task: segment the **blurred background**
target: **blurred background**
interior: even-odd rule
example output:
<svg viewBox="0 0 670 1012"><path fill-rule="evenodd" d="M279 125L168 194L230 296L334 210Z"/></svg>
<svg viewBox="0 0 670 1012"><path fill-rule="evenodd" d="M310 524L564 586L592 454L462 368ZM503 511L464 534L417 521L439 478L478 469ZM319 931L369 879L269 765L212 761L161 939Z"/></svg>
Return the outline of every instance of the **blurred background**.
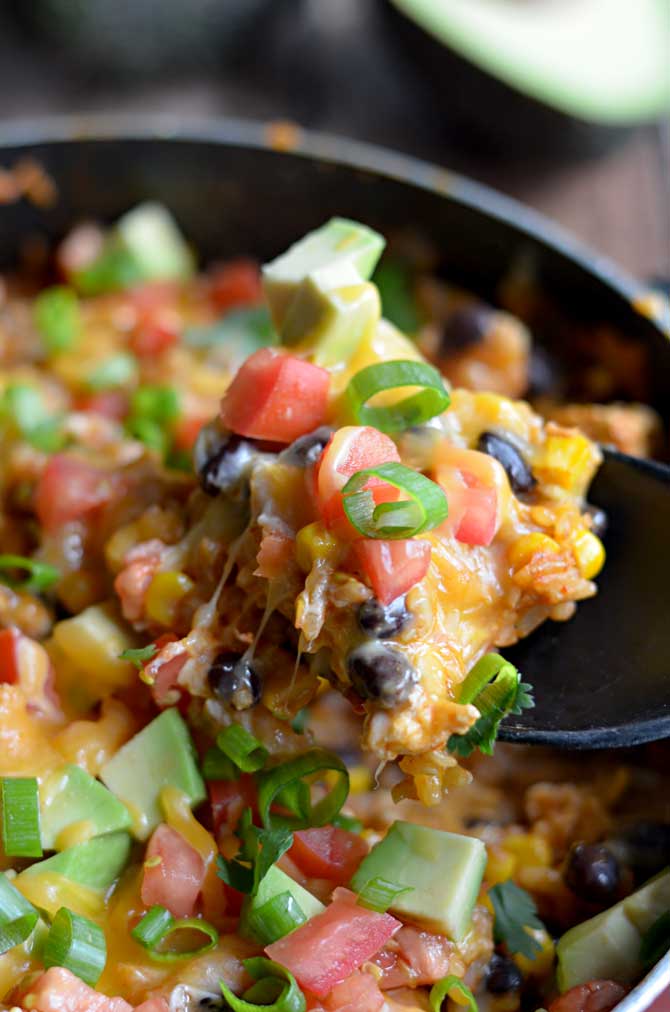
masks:
<svg viewBox="0 0 670 1012"><path fill-rule="evenodd" d="M187 120L229 115L295 121L301 125L386 145L474 176L549 214L596 248L644 279L670 279L670 0L427 0L0 0L0 123L61 112L166 113Z"/></svg>

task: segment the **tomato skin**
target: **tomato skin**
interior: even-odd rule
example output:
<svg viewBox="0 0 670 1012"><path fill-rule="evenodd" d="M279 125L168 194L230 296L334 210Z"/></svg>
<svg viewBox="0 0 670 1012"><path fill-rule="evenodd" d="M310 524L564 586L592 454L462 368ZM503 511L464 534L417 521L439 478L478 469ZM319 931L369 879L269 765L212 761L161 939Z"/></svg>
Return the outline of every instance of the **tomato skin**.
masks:
<svg viewBox="0 0 670 1012"><path fill-rule="evenodd" d="M177 918L192 916L205 875L205 867L202 857L178 832L165 824L160 824L154 832L147 846L141 890L142 902L148 907L158 904L164 906ZM152 864L152 858L159 858L156 864Z"/></svg>
<svg viewBox="0 0 670 1012"><path fill-rule="evenodd" d="M18 645L21 634L17 628L5 628L0 631L0 683L6 683L13 684L17 683L19 679L18 656Z"/></svg>
<svg viewBox="0 0 670 1012"><path fill-rule="evenodd" d="M288 853L298 867L306 876L326 879L342 885L350 881L362 860L368 852L368 848L364 840L357 834L332 826L300 830L294 833L293 844Z"/></svg>
<svg viewBox="0 0 670 1012"><path fill-rule="evenodd" d="M291 355L279 353L271 349L265 348L257 351L244 362L232 382L222 401L221 416L224 425L240 435L287 444L318 427L324 420L327 408L330 375L326 370Z"/></svg>
<svg viewBox="0 0 670 1012"><path fill-rule="evenodd" d="M65 453L57 453L50 458L36 488L35 507L39 521L47 531L54 531L70 521L82 518L111 499L115 493L118 485L114 475L100 470L78 458Z"/></svg>
<svg viewBox="0 0 670 1012"><path fill-rule="evenodd" d="M397 540L361 539L353 544L353 553L356 561L381 604L388 604L405 593L424 578L429 568L431 555L431 546L428 541L414 538Z"/></svg>
<svg viewBox="0 0 670 1012"><path fill-rule="evenodd" d="M377 913L355 904L356 897L346 889L336 889L330 906L304 924L265 949L267 956L288 968L302 987L321 998L327 995L374 955L401 928L401 923L388 914Z"/></svg>
<svg viewBox="0 0 670 1012"><path fill-rule="evenodd" d="M628 991L625 987L611 980L595 980L572 988L556 999L549 1005L549 1012L609 1012L621 1001Z"/></svg>
<svg viewBox="0 0 670 1012"><path fill-rule="evenodd" d="M256 304L262 301L263 296L260 273L256 262L247 258L237 258L214 267L211 273L210 288L210 298L216 308L220 311L224 311L243 306Z"/></svg>

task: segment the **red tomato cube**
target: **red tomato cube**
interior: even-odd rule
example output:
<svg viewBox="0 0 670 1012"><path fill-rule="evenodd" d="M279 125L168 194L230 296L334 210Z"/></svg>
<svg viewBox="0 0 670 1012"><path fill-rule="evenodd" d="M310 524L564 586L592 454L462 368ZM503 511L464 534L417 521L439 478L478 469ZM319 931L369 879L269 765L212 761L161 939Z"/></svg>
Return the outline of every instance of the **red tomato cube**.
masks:
<svg viewBox="0 0 670 1012"><path fill-rule="evenodd" d="M354 556L357 562L379 601L383 604L387 604L406 592L423 579L429 569L431 554L431 546L429 542L421 539L384 540L380 539L361 539L353 545Z"/></svg>

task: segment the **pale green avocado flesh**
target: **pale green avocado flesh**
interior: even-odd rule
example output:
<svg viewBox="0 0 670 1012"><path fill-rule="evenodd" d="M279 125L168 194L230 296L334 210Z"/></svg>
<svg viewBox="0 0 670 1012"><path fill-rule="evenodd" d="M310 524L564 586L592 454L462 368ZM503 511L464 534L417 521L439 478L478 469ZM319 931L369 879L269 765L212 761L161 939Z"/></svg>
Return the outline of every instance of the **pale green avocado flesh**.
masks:
<svg viewBox="0 0 670 1012"><path fill-rule="evenodd" d="M557 946L558 968L556 978L561 992L594 979L610 979L625 985L633 984L643 971L640 959L640 949L643 936L661 915L670 909L670 868L657 876L640 889L611 908L576 926L563 935Z"/></svg>
<svg viewBox="0 0 670 1012"><path fill-rule="evenodd" d="M27 876L46 873L56 873L74 882L99 892L106 892L117 880L128 862L131 846L130 836L124 832L117 832L97 837L84 843L73 846L51 857L29 866L22 874Z"/></svg>
<svg viewBox="0 0 670 1012"><path fill-rule="evenodd" d="M45 850L63 849L58 839L61 832L74 824L86 824L91 836L95 836L131 828L131 818L128 809L102 784L77 765L66 765L47 777L40 789L40 826L42 845Z"/></svg>
<svg viewBox="0 0 670 1012"><path fill-rule="evenodd" d="M397 820L383 840L374 847L360 865L351 883L352 889L360 893L373 878L381 878L397 886L408 887L409 891L398 896L391 905L390 912L400 914L426 928L446 935L454 941L462 940L468 929L486 865L486 850L482 841L471 837L437 830Z"/></svg>
<svg viewBox="0 0 670 1012"><path fill-rule="evenodd" d="M535 0L526 3L509 0L390 0L396 8L439 41L461 54L475 65L522 92L576 118L602 124L627 124L654 118L670 108L670 4L665 0Z"/></svg>
<svg viewBox="0 0 670 1012"><path fill-rule="evenodd" d="M176 709L172 708L164 711L118 751L102 769L100 775L104 783L130 810L133 834L143 841L164 818L159 802L162 789L171 786L184 792L193 806L201 802L206 798L206 790L196 762L194 747L187 727Z"/></svg>

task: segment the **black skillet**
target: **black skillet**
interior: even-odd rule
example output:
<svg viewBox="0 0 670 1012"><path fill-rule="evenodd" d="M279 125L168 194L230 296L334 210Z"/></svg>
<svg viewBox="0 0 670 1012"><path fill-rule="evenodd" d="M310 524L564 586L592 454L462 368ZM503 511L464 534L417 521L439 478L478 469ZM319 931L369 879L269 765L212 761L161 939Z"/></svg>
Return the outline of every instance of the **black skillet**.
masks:
<svg viewBox="0 0 670 1012"><path fill-rule="evenodd" d="M83 218L113 219L137 202L152 197L170 206L204 260L247 252L267 259L333 214L355 217L388 232L409 228L422 231L441 248L443 272L489 298L515 261L533 262L537 284L567 319L614 324L647 352L651 376L650 398L667 418L670 411L670 343L659 322L636 311L632 303L642 292L637 284L532 211L492 191L432 165L349 141L298 133L295 137L255 124L230 121L185 127L165 120L80 118L29 123L0 129L0 166L8 166L27 154L38 159L56 181L60 199L45 211L24 203L0 207L0 266L12 263L25 236L38 232L52 239L61 236L73 222ZM635 744L670 734L670 537L670 487L647 465L632 471L625 460L610 459L593 485L592 500L610 510L611 526L606 538L609 559L596 599L582 604L568 624L548 623L509 653L536 687L537 707L506 725L504 738L580 748Z"/></svg>

